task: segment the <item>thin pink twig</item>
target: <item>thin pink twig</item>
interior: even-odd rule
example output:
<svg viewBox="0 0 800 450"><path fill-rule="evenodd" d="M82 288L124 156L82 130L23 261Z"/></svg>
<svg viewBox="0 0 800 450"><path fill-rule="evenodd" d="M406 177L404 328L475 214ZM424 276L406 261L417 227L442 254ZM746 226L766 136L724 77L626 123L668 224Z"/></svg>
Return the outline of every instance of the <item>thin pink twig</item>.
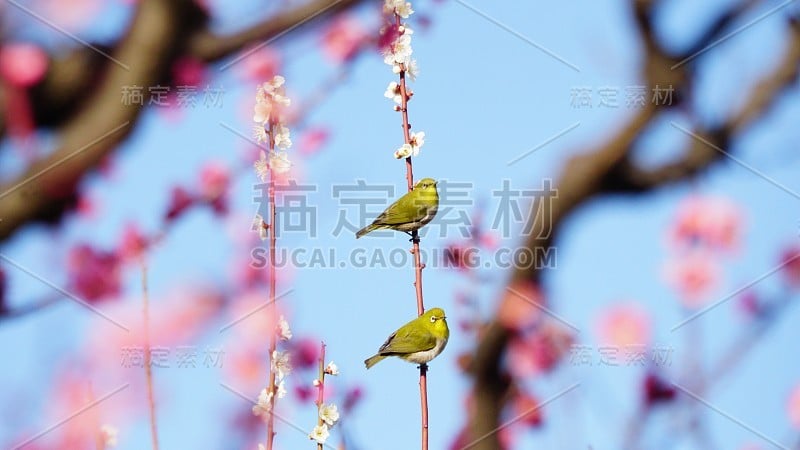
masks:
<svg viewBox="0 0 800 450"><path fill-rule="evenodd" d="M421 364L419 368L420 372L420 381L419 379L421 410L421 450L428 450L428 431L429 427L428 420L427 381L427 364ZM412 253L414 257L416 302L418 315L422 315L424 311L422 280L422 271L424 267L421 262L419 233L416 229L412 234ZM410 97L407 89L406 78L406 68L401 63L399 75L399 85L401 101L400 110L402 118L402 125L405 144L411 144L410 124L408 117L408 101ZM412 157L408 156L406 160L406 180L409 193L413 190L414 184ZM401 17L395 13L395 23L398 28L402 26Z"/></svg>
<svg viewBox="0 0 800 450"><path fill-rule="evenodd" d="M157 427L154 388L151 358L151 346L149 330L150 323L149 316L149 295L147 277L147 267L143 257L140 261L141 265L141 281L143 296L143 323L144 345L144 361L150 422L150 426L152 445L153 450L159 450Z"/></svg>
<svg viewBox="0 0 800 450"><path fill-rule="evenodd" d="M323 426L323 420L321 414L321 409L323 405L324 399L325 366L325 353L326 345L322 341L319 362L319 380L317 401L318 421L318 426ZM317 450L323 450L323 444L318 442L317 445Z"/></svg>
<svg viewBox="0 0 800 450"><path fill-rule="evenodd" d="M268 195L269 213L269 225L267 229L269 241L269 291L270 319L274 324L277 319L277 311L275 303L276 297L276 236L275 232L276 224L275 191L275 174L270 163L269 170ZM274 393L269 398L270 406L267 424L267 450L272 450L273 446L275 433L274 428L274 414L275 400L277 392L276 385L276 375L272 368L272 364L270 364L269 372L268 391ZM274 357L277 346L277 330L274 326L270 337L269 348L270 362ZM275 123L271 119L268 139L270 154L274 151L275 145L274 135L275 127Z"/></svg>

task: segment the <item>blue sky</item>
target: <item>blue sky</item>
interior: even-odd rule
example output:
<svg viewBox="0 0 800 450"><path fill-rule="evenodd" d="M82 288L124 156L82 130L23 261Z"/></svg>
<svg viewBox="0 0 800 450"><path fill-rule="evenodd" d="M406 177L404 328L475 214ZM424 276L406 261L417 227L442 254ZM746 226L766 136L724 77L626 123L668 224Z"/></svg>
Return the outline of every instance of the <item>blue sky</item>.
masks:
<svg viewBox="0 0 800 450"><path fill-rule="evenodd" d="M537 188L545 178L556 178L566 158L602 142L632 111L625 107L575 108L570 96L577 87L625 89L639 84L637 69L641 56L626 2L605 0L577 5L567 2L470 3L525 38L503 29L457 2L415 4L415 10L431 14L432 27L414 33L414 53L422 69L410 107L411 124L428 135L421 156L415 160L415 176L472 183L471 195L495 212L497 200L491 196L507 178L515 188ZM654 317L656 342L675 347L676 363L669 371L674 380L685 380L681 358L696 348L704 364L714 360L744 324L732 305L724 304L698 321L702 346L682 331L669 331L683 316L673 293L664 284L659 273L667 254L663 236L681 198L695 191L729 197L746 210L746 229L740 253L725 262L725 282L715 295L720 299L775 267L779 250L798 238L798 197L774 186L766 177L792 191L800 191L792 149L797 140L798 90L793 87L764 123L746 134L731 151L765 176L726 160L692 182L637 197L604 198L580 210L565 223L557 243L558 265L544 277L551 308L579 328L578 341L592 344L596 314L608 305L625 300L640 303ZM167 121L161 112L149 110L119 154L113 179L93 178L87 185L103 212L94 220L70 219L63 234L57 236L40 229L27 230L0 248L3 254L58 284L66 280L61 260L70 243L87 239L99 245L114 245L122 225L132 219L150 231L156 228L174 183L193 184L200 166L210 158L236 165L247 143L219 124L224 123L248 135L251 125L241 106L253 100L254 86L224 70L211 83L226 89L223 107L186 110L181 121ZM294 270L288 299L295 333L321 336L344 375L332 383L363 385L367 396L347 425L359 448L404 449L419 445L417 371L409 364L389 359L367 372L361 361L375 351L389 333L415 314L411 266L404 268L334 268ZM321 152L311 157L293 156L307 181L317 185L318 238L290 235L278 243L285 248L331 248L342 256L361 246L369 251L409 247L406 236L358 240L348 235L332 236L340 207L330 195L332 186L363 180L404 189L404 166L390 155L402 141L398 117L382 94L393 75L376 54L361 58L350 75L306 120L329 127L333 137ZM543 399L579 381L580 388L545 408L546 426L525 436L519 447L619 449L626 422L635 412L639 370L619 367L571 367L567 365L530 386ZM10 361L1 375L3 405L23 399L34 407L0 429L0 443L18 426L35 430L48 426L35 412L44 405L54 369L74 365L73 350L83 344L90 317L76 305L64 303L39 314L0 325L0 348ZM784 443L794 442L784 410L787 394L800 378L800 364L790 351L797 339L798 310L790 308L738 368L706 394L708 402L767 436ZM184 218L150 257L151 289L155 300L185 283L225 282L237 248L229 230L248 231L254 175L241 171L231 192L234 218L224 223L201 211ZM222 372L156 371L162 448L233 448L228 417L249 405L220 387ZM700 70L699 95L693 106L700 120L715 121L735 108L758 76L774 64L781 50L784 12L770 16L710 51ZM463 423L463 398L470 383L456 368L456 355L472 346L471 336L458 331L454 328L447 350L430 366L431 449L445 448ZM450 269L430 268L425 271L425 306L441 306L455 317L454 291L474 288L483 312L489 314L508 273L499 267L480 270L487 281L476 288ZM313 50L316 34L276 41L287 62L284 72L291 94L307 94L334 69ZM670 3L659 21L662 37L675 49L685 45L726 1L692 2L687 0ZM650 130L636 156L647 165L670 160L689 138L669 125L670 120L686 127L688 117L676 112ZM708 408L703 413L718 448L736 448L746 442L769 443ZM21 304L48 291L48 287L6 267L11 279L10 300ZM645 434L653 448L691 449L694 442L678 438L668 445L670 417L663 417ZM218 27L227 30L253 18L259 10L249 1L226 7ZM146 448L150 439L143 419L121 429L120 450ZM311 444L301 433L281 425L277 448L300 448ZM287 405L285 412L292 421L311 428L314 412ZM783 295L775 277L760 282L758 291ZM566 133L511 166L508 162L568 129ZM453 236L423 240L424 248L443 248ZM137 295L138 277L134 270L125 278L131 296ZM115 30L107 23L86 36L102 36ZM770 3L744 20L744 25L779 3ZM197 345L220 343L213 331ZM520 239L512 235L499 244L513 247ZM562 62L536 47L543 47L568 63Z"/></svg>

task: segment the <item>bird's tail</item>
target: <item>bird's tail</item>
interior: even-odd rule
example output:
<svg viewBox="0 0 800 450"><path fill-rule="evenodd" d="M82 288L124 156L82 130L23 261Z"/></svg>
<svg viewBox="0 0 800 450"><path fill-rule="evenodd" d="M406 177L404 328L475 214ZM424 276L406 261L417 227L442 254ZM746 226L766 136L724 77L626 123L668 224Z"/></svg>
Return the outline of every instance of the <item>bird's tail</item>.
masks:
<svg viewBox="0 0 800 450"><path fill-rule="evenodd" d="M365 364L367 369L371 368L373 366L382 360L386 358L386 356L378 354L375 355L365 360Z"/></svg>
<svg viewBox="0 0 800 450"><path fill-rule="evenodd" d="M356 233L356 237L357 239L377 229L381 228L381 226L374 223L363 228Z"/></svg>

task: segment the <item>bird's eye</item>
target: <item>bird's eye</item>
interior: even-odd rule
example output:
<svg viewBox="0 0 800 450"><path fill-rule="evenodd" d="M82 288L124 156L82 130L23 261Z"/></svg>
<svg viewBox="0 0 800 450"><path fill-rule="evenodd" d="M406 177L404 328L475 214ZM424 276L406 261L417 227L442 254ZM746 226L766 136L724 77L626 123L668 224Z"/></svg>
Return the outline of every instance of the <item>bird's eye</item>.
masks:
<svg viewBox="0 0 800 450"><path fill-rule="evenodd" d="M434 323L435 323L436 319L437 320L436 316L431 316L431 322Z"/></svg>

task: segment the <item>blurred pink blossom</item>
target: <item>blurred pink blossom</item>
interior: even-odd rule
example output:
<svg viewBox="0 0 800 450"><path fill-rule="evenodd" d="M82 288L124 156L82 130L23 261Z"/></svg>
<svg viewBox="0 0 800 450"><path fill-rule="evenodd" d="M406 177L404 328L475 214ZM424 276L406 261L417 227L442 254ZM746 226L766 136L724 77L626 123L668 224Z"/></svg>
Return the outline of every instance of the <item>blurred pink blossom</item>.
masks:
<svg viewBox="0 0 800 450"><path fill-rule="evenodd" d="M75 212L83 218L86 219L92 219L97 217L97 214L100 207L98 206L99 202L96 198L93 198L89 192L84 191L77 193L78 197L75 207Z"/></svg>
<svg viewBox="0 0 800 450"><path fill-rule="evenodd" d="M317 392L317 388L304 384L298 385L294 388L295 397L299 403L310 403L316 400Z"/></svg>
<svg viewBox="0 0 800 450"><path fill-rule="evenodd" d="M359 386L355 386L348 389L345 395L343 402L343 412L347 413L353 410L360 402L364 398L363 389Z"/></svg>
<svg viewBox="0 0 800 450"><path fill-rule="evenodd" d="M790 424L796 429L800 429L800 383L791 391L787 404L787 413L789 420Z"/></svg>
<svg viewBox="0 0 800 450"><path fill-rule="evenodd" d="M714 250L731 251L738 247L741 237L744 219L744 214L741 208L728 198L717 196L708 196L692 195L682 201L678 208L677 217L668 232L669 242L677 247L690 248L700 244Z"/></svg>
<svg viewBox="0 0 800 450"><path fill-rule="evenodd" d="M645 310L636 304L620 304L609 307L600 313L597 323L597 332L600 343L621 347L636 345L648 345L651 337L651 319Z"/></svg>
<svg viewBox="0 0 800 450"><path fill-rule="evenodd" d="M140 230L135 224L130 223L125 225L123 230L118 249L118 253L123 260L138 260L149 245L149 240Z"/></svg>
<svg viewBox="0 0 800 450"><path fill-rule="evenodd" d="M95 249L87 244L81 244L72 248L67 257L67 272L69 280L69 288L80 297L89 302L94 302L109 297L119 295L121 288L121 260L118 254Z"/></svg>
<svg viewBox="0 0 800 450"><path fill-rule="evenodd" d="M247 254L247 257L239 258L235 261L234 274L234 278L238 284L248 289L260 286L265 286L269 281L269 271L267 267L256 267L253 263L251 256Z"/></svg>
<svg viewBox="0 0 800 450"><path fill-rule="evenodd" d="M570 349L574 343L574 334L563 325L553 320L547 320L533 332L523 336L517 335L511 338L508 347L507 360L510 371L515 377L523 378L546 373L552 370L565 355L569 353Z"/></svg>
<svg viewBox="0 0 800 450"><path fill-rule="evenodd" d="M747 289L737 297L737 305L740 312L744 314L745 317L751 318L759 315L762 311L761 301L757 293L752 289Z"/></svg>
<svg viewBox="0 0 800 450"><path fill-rule="evenodd" d="M40 6L42 15L53 21L61 27L66 29L71 32L77 32L81 28L91 24L93 20L102 19L97 16L100 11L104 3L100 0L72 0L68 1L58 0L42 0Z"/></svg>
<svg viewBox="0 0 800 450"><path fill-rule="evenodd" d="M663 403L671 401L674 399L677 393L674 387L658 375L651 372L646 375L643 382L644 396L645 404L651 406L659 403Z"/></svg>
<svg viewBox="0 0 800 450"><path fill-rule="evenodd" d="M292 360L294 366L299 369L309 369L314 368L317 366L319 355L319 340L314 338L304 337L290 342L291 346Z"/></svg>
<svg viewBox="0 0 800 450"><path fill-rule="evenodd" d="M259 390L263 387L265 378L269 365L268 345L271 334L276 330L280 315L285 314L281 307L282 300L278 299L277 307L274 315L266 292L262 289L255 288L246 291L232 299L225 317L223 321L225 328L223 332L227 340L224 370L226 374L226 379L230 379L232 384L246 391ZM297 360L293 352L291 356L292 365L297 367Z"/></svg>
<svg viewBox="0 0 800 450"><path fill-rule="evenodd" d="M161 295L151 295L149 311L150 326L149 335L153 348L164 347L174 353L179 345L193 345L192 338L207 330L211 323L219 319L223 298L217 290L196 283L189 286L183 286ZM91 367L100 373L109 374L121 374L119 378L126 379L130 378L130 371L139 367L130 365L132 356L126 352L143 348L145 341L141 295L137 293L130 298L104 309L105 313L127 329L114 326L103 318L98 317L91 328L85 352L91 363ZM198 353L197 366L203 365L205 347L196 347ZM227 366L229 354L225 353L223 368Z"/></svg>
<svg viewBox="0 0 800 450"><path fill-rule="evenodd" d="M204 199L211 202L215 201L226 194L230 183L230 171L223 163L212 161L207 163L201 168L200 175L200 193Z"/></svg>
<svg viewBox="0 0 800 450"><path fill-rule="evenodd" d="M312 155L318 152L327 142L331 133L327 128L320 126L311 128L304 132L300 137L298 145L298 151L305 155Z"/></svg>
<svg viewBox="0 0 800 450"><path fill-rule="evenodd" d="M800 246L794 246L789 248L788 248L782 253L780 262L783 266L782 271L784 278L789 285L795 288L800 287Z"/></svg>
<svg viewBox="0 0 800 450"><path fill-rule="evenodd" d="M377 47L382 54L384 54L389 51L391 47L400 36L401 34L398 25L392 22L380 30L380 32L377 43Z"/></svg>
<svg viewBox="0 0 800 450"><path fill-rule="evenodd" d="M497 314L497 318L500 323L510 330L519 332L533 325L542 314L539 306L545 302L544 298L538 286L532 283L522 281L515 283L504 291Z"/></svg>
<svg viewBox="0 0 800 450"><path fill-rule="evenodd" d="M0 76L11 85L20 88L27 88L39 82L45 75L49 64L47 55L39 46L28 43L11 43L0 46Z"/></svg>
<svg viewBox="0 0 800 450"><path fill-rule="evenodd" d="M444 253L444 259L443 266L449 268L454 268L461 271L468 271L475 268L478 260L478 249L475 247L470 245L466 242L448 244Z"/></svg>
<svg viewBox="0 0 800 450"><path fill-rule="evenodd" d="M165 220L170 221L176 220L179 217L195 203L196 199L189 191L182 187L177 186L172 189L170 198L170 202L165 215Z"/></svg>
<svg viewBox="0 0 800 450"><path fill-rule="evenodd" d="M185 57L177 60L172 67L172 74L175 86L192 86L196 87L201 85L206 78L206 73L207 69L205 64L201 61L194 58Z"/></svg>
<svg viewBox="0 0 800 450"><path fill-rule="evenodd" d="M707 252L697 250L669 259L665 264L663 273L665 281L676 291L682 304L688 308L697 308L702 306L710 299L710 295L720 282L721 276L721 269L718 262Z"/></svg>
<svg viewBox="0 0 800 450"><path fill-rule="evenodd" d="M478 245L489 250L495 250L499 244L499 240L498 236L493 230L489 230L480 233L478 240Z"/></svg>
<svg viewBox="0 0 800 450"><path fill-rule="evenodd" d="M235 65L239 70L239 75L246 80L262 83L267 80L271 79L282 71L282 59L280 53L270 46L266 46L255 51L251 48L243 50L242 55L247 55ZM248 108L252 113L252 103Z"/></svg>
<svg viewBox="0 0 800 450"><path fill-rule="evenodd" d="M541 405L539 400L530 394L526 393L520 393L514 397L513 404L513 415L520 418L520 423L530 427L539 427L543 422L543 417Z"/></svg>
<svg viewBox="0 0 800 450"><path fill-rule="evenodd" d="M360 47L368 40L369 36L359 20L354 16L347 14L342 14L334 19L322 35L322 47L323 53L327 58L336 63L343 63L353 58L357 53Z"/></svg>

